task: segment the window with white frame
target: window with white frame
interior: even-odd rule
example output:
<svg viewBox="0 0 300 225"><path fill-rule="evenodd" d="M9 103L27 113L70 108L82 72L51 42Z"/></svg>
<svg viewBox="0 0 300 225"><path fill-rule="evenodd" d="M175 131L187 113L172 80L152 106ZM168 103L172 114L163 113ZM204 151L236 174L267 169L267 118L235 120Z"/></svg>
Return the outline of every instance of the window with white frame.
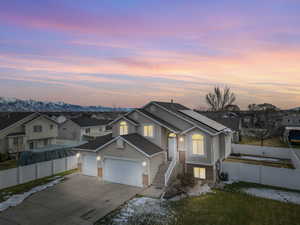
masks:
<svg viewBox="0 0 300 225"><path fill-rule="evenodd" d="M195 167L193 168L194 172L193 170L194 174L194 177L200 179L206 179L206 170L205 168Z"/></svg>
<svg viewBox="0 0 300 225"><path fill-rule="evenodd" d="M42 132L42 126L40 125L34 125L33 128L33 132Z"/></svg>
<svg viewBox="0 0 300 225"><path fill-rule="evenodd" d="M124 135L128 134L128 127L127 122L123 121L121 121L120 124L120 135Z"/></svg>
<svg viewBox="0 0 300 225"><path fill-rule="evenodd" d="M154 129L153 125L144 125L144 136L147 137L153 137L154 135Z"/></svg>
<svg viewBox="0 0 300 225"><path fill-rule="evenodd" d="M194 134L192 137L192 153L195 155L204 155L204 137L200 134Z"/></svg>

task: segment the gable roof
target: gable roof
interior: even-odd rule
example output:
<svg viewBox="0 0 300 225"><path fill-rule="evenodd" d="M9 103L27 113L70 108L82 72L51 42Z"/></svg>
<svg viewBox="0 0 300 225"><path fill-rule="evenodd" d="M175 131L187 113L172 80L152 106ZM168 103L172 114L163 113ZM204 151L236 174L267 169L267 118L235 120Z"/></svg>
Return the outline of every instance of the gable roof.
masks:
<svg viewBox="0 0 300 225"><path fill-rule="evenodd" d="M176 133L181 131L181 130L173 125L162 119L158 117L143 109L138 109L135 111L140 112L151 119L155 121L164 127Z"/></svg>
<svg viewBox="0 0 300 225"><path fill-rule="evenodd" d="M110 141L114 139L112 136L111 132L110 134L98 137L97 137L93 140L86 143L75 148L75 149L82 150L90 150L95 151L102 146Z"/></svg>
<svg viewBox="0 0 300 225"><path fill-rule="evenodd" d="M180 112L184 114L189 117L190 117L195 120L212 128L217 131L221 131L227 128L223 125L205 116L200 114L193 110L180 110Z"/></svg>
<svg viewBox="0 0 300 225"><path fill-rule="evenodd" d="M24 123L24 124L28 124L37 119L42 118L46 119L56 124L60 124L59 123L46 115L40 114L38 114L38 116Z"/></svg>
<svg viewBox="0 0 300 225"><path fill-rule="evenodd" d="M109 125L111 125L120 120L123 119L133 124L133 125L137 125L140 124L136 121L128 117L127 114L131 113L133 111L130 112L125 115L119 117L109 123Z"/></svg>
<svg viewBox="0 0 300 225"><path fill-rule="evenodd" d="M132 134L122 135L121 138L123 138L130 143L136 147L141 151L145 153L147 156L151 156L153 155L161 152L164 151L164 150L144 137L136 133L130 133Z"/></svg>
<svg viewBox="0 0 300 225"><path fill-rule="evenodd" d="M154 101L149 103L149 104L153 103L159 106L167 111L188 122L195 127L199 128L212 135L216 135L226 129L226 127L221 124L217 123L217 122L210 119L178 103L170 102L160 102ZM185 132L191 128L188 128L188 129L183 132ZM223 129L220 127L224 127Z"/></svg>
<svg viewBox="0 0 300 225"><path fill-rule="evenodd" d="M91 151L95 152L99 151L109 144L121 138L122 139L137 150L142 153L149 157L150 157L156 154L164 151L163 149L148 140L142 136L136 133L133 133L129 134L116 137L112 137L112 133L104 136L98 137L94 140L88 142L73 149L76 150Z"/></svg>
<svg viewBox="0 0 300 225"><path fill-rule="evenodd" d="M93 118L87 117L80 117L76 118L71 118L70 120L77 124L81 127L88 127L93 126L108 125L110 122L110 120L101 119L101 120Z"/></svg>
<svg viewBox="0 0 300 225"><path fill-rule="evenodd" d="M10 126L11 126L19 121L24 119L29 116L34 114L36 113L30 112L13 112L11 113L6 114L8 115L4 115L0 117L0 130L2 130Z"/></svg>

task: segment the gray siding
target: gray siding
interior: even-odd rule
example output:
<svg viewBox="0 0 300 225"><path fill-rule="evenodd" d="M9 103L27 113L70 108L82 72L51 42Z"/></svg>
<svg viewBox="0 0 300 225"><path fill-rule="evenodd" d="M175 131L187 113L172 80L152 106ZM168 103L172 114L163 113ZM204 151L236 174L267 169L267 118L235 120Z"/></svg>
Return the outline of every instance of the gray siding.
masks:
<svg viewBox="0 0 300 225"><path fill-rule="evenodd" d="M113 124L112 129L112 133L113 137L119 136L120 135L120 131L119 133L120 130L119 128L120 126L120 122L125 121L127 122L128 128L128 133L136 133L136 127L131 123L125 120L121 120L123 119L120 120L117 122Z"/></svg>
<svg viewBox="0 0 300 225"><path fill-rule="evenodd" d="M212 137L199 129L196 128L187 133L185 137L185 148L187 152L186 154L187 160L188 162L199 163L211 164L213 163L212 146L213 146L212 142ZM197 133L200 134L204 136L204 156L200 156L194 155L192 153L192 135Z"/></svg>
<svg viewBox="0 0 300 225"><path fill-rule="evenodd" d="M52 122L49 120L42 117L40 117L36 119L25 125L25 129L26 135L27 140L41 139L52 138L57 138L58 136L58 126L56 123ZM35 132L34 133L33 128L35 125L39 125L42 126L42 132ZM53 125L53 129L50 129L50 125Z"/></svg>
<svg viewBox="0 0 300 225"><path fill-rule="evenodd" d="M162 127L158 125L151 120L139 113L135 112L134 112L128 116L139 123L139 125L136 130L140 135L144 136L144 130L143 132L144 126L145 125L152 125L154 128L154 137L144 137L146 138L153 143L159 146L162 146Z"/></svg>
<svg viewBox="0 0 300 225"><path fill-rule="evenodd" d="M80 141L81 134L80 133L80 128L77 124L70 120L67 121L59 126L59 138L62 139L71 140L75 140Z"/></svg>
<svg viewBox="0 0 300 225"><path fill-rule="evenodd" d="M149 162L150 160L150 184L152 183L158 171L160 165L164 162L165 156L165 155L166 154L163 153L159 154L151 158L150 158Z"/></svg>

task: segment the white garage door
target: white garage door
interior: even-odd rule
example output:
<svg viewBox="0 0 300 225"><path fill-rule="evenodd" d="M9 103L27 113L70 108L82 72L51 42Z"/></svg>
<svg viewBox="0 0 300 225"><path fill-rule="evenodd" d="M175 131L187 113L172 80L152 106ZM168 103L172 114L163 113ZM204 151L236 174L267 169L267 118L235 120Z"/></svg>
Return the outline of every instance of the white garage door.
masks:
<svg viewBox="0 0 300 225"><path fill-rule="evenodd" d="M142 172L143 170L141 162L117 159L105 159L104 164L104 180L117 183L125 184L129 185L142 187Z"/></svg>
<svg viewBox="0 0 300 225"><path fill-rule="evenodd" d="M96 155L94 154L87 154L83 156L82 170L82 174L92 176L97 176L97 162Z"/></svg>

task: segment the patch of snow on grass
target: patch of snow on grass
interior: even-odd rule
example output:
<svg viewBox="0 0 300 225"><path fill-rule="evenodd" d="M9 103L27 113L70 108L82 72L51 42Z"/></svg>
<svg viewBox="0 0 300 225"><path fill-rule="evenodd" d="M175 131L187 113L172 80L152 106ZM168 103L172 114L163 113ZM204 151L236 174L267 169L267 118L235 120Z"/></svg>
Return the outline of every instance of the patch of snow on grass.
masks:
<svg viewBox="0 0 300 225"><path fill-rule="evenodd" d="M207 185L209 184L200 185L202 184L198 184L196 185L192 188L189 190L188 191L188 195L191 196L198 196L209 193L213 193L213 192L209 186Z"/></svg>
<svg viewBox="0 0 300 225"><path fill-rule="evenodd" d="M16 194L10 197L5 201L0 203L0 212L4 211L5 210L10 207L16 206L23 202L26 198L35 193L43 190L53 186L61 182L64 178L62 177L59 178L43 185L37 186L33 188L29 191L21 194Z"/></svg>
<svg viewBox="0 0 300 225"><path fill-rule="evenodd" d="M240 156L241 159L246 159L250 160L263 161L276 162L280 162L280 159L270 158L261 157L249 156Z"/></svg>
<svg viewBox="0 0 300 225"><path fill-rule="evenodd" d="M259 197L276 200L283 202L298 204L300 204L300 193L273 189L265 188L243 188L242 191L248 194L253 195Z"/></svg>
<svg viewBox="0 0 300 225"><path fill-rule="evenodd" d="M121 225L132 224L129 222L133 221L137 222L138 221L142 221L149 220L145 217L151 217L149 218L152 222L154 220L158 220L156 224L166 224L171 216L172 215L170 209L168 208L165 200L149 198L147 197L143 197L139 198L135 198L129 201L112 220L112 224Z"/></svg>

